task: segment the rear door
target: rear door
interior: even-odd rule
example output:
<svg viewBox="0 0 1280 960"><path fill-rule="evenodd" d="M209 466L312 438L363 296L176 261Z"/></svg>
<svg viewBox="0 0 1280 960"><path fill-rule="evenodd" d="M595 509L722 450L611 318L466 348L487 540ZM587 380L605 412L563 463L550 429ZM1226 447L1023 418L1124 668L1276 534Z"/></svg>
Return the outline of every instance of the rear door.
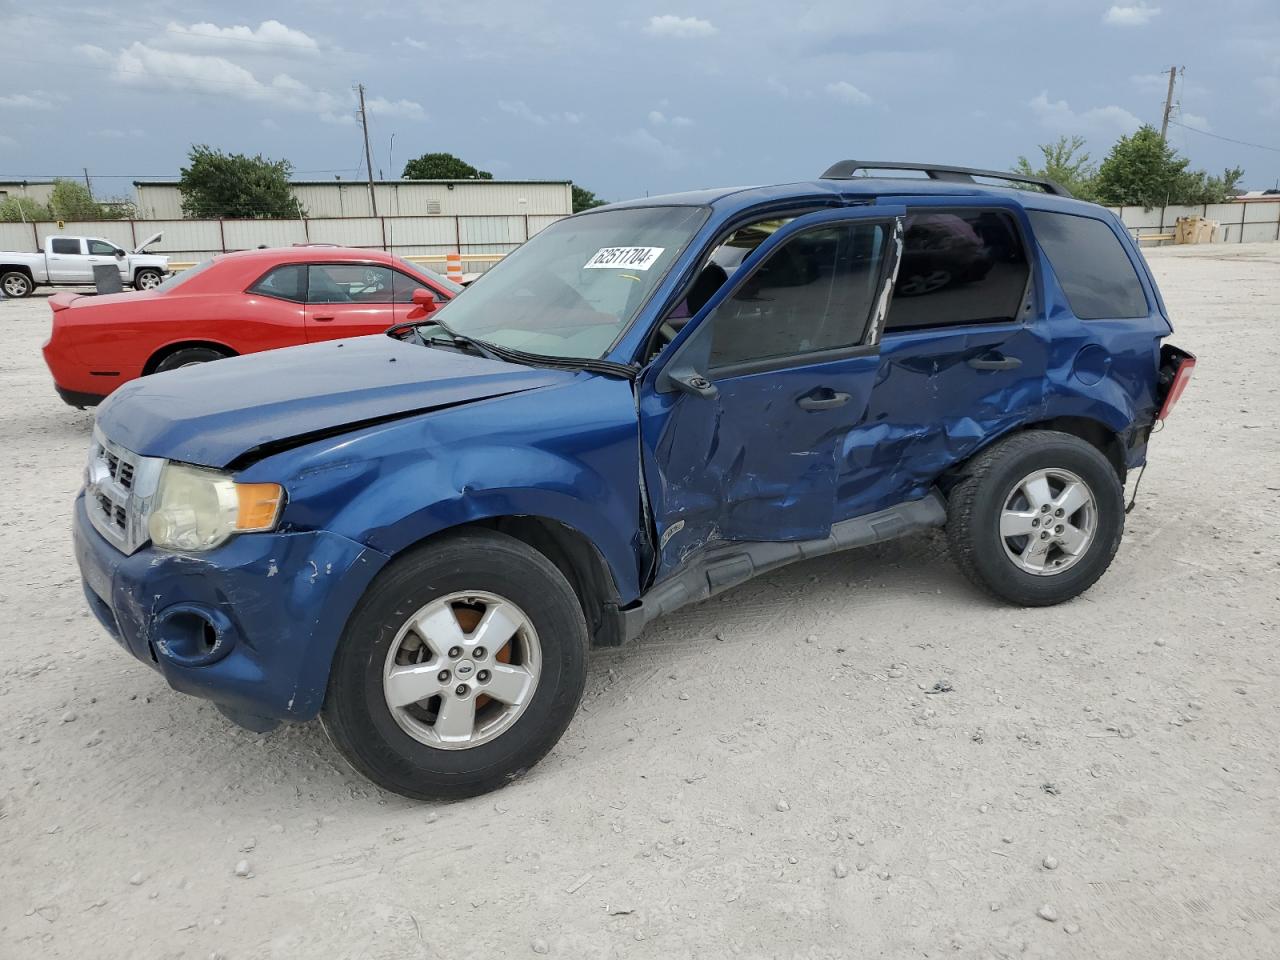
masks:
<svg viewBox="0 0 1280 960"><path fill-rule="evenodd" d="M722 541L799 541L827 537L835 514L842 452L849 432L862 418L878 367L876 340L879 315L898 256L901 207L827 210L794 218L771 233L697 311L667 351L670 357L650 367L641 389L641 423L646 479L661 549L659 581L701 551Z"/></svg>
<svg viewBox="0 0 1280 960"><path fill-rule="evenodd" d="M942 470L969 455L992 436L1031 418L1043 401L1048 360L1046 329L1037 321L1038 284L1029 262L1025 216L1018 205L994 197L944 202L921 198L908 201L902 260L880 345L879 366L864 421L853 431L846 449L846 493L839 507L844 519L924 496Z"/></svg>
<svg viewBox="0 0 1280 960"><path fill-rule="evenodd" d="M308 341L321 341L383 332L395 322L394 297L394 269L378 264L350 263L321 263L308 266L307 301L305 313L306 335Z"/></svg>
<svg viewBox="0 0 1280 960"><path fill-rule="evenodd" d="M68 237L51 237L49 243L46 258L50 282L72 284L91 283L93 279L92 271L82 238Z"/></svg>

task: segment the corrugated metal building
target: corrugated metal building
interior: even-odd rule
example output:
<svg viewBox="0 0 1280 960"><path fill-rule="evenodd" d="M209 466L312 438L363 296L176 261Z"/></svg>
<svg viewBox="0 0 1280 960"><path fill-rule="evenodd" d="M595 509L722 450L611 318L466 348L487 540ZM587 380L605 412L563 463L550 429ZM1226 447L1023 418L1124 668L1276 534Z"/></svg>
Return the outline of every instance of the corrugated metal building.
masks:
<svg viewBox="0 0 1280 960"><path fill-rule="evenodd" d="M376 213L381 216L564 216L572 213L572 191L570 181L456 180L392 180L375 182ZM367 183L356 181L296 181L292 183L294 195L310 218L370 217L373 213ZM181 199L176 181L134 181L140 217L153 220L182 219Z"/></svg>
<svg viewBox="0 0 1280 960"><path fill-rule="evenodd" d="M0 181L0 201L11 198L26 198L40 204L47 204L50 200L55 182L49 179L48 181Z"/></svg>

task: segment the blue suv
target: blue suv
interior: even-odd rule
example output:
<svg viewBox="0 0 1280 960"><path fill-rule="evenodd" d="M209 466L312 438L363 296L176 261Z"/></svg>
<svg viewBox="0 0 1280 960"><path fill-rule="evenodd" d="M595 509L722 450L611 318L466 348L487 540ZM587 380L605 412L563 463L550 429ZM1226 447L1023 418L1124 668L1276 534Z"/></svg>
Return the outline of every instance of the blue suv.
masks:
<svg viewBox="0 0 1280 960"><path fill-rule="evenodd" d="M1137 246L1107 210L1072 199L1052 183L963 168L845 161L812 182L688 193L609 205L554 223L437 312L429 294L418 298L420 317L379 335L263 353L144 378L119 389L99 410L83 491L75 505L75 547L90 607L118 642L180 691L210 699L233 720L256 730L319 716L339 750L376 784L413 798L463 797L499 787L539 760L561 737L583 692L588 647L621 645L654 618L793 561L943 526L958 564L978 587L1014 605L1058 604L1085 591L1107 570L1124 531L1126 475L1145 463L1148 436L1184 388L1195 360L1163 342L1172 326Z"/></svg>

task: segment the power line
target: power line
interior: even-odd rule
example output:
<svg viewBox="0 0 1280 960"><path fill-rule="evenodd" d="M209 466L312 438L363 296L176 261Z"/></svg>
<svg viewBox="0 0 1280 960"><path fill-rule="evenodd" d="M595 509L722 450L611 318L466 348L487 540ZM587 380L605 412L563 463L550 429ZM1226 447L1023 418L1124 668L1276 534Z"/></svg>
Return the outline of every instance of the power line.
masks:
<svg viewBox="0 0 1280 960"><path fill-rule="evenodd" d="M1201 135L1223 141L1278 153L1280 153L1280 148L1227 137L1212 133L1180 122L1175 120L1169 120L1170 124L1196 133Z"/></svg>

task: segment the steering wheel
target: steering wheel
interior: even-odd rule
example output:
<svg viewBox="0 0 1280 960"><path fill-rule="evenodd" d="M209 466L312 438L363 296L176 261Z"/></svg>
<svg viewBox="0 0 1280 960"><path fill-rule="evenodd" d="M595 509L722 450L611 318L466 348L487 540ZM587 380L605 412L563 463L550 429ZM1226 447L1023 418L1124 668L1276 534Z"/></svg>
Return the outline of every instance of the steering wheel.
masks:
<svg viewBox="0 0 1280 960"><path fill-rule="evenodd" d="M377 291L383 289L383 278L381 273L372 269L365 269L362 280L365 290L372 290Z"/></svg>

